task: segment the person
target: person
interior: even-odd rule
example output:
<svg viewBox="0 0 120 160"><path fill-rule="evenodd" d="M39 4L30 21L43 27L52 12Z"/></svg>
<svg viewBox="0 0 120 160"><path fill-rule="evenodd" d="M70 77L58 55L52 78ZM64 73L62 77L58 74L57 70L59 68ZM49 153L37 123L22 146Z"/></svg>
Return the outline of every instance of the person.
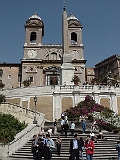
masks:
<svg viewBox="0 0 120 160"><path fill-rule="evenodd" d="M106 139L103 134L102 130L100 128L99 133L97 138L102 140L106 140Z"/></svg>
<svg viewBox="0 0 120 160"><path fill-rule="evenodd" d="M68 121L67 113L65 111L64 116L64 121Z"/></svg>
<svg viewBox="0 0 120 160"><path fill-rule="evenodd" d="M58 136L55 143L56 143L57 148L57 152L60 157L61 146L62 142L62 138L58 135Z"/></svg>
<svg viewBox="0 0 120 160"><path fill-rule="evenodd" d="M83 160L84 160L83 154L84 148L84 141L82 137L81 136L79 142L80 144L79 157L80 158Z"/></svg>
<svg viewBox="0 0 120 160"><path fill-rule="evenodd" d="M61 117L64 121L64 112L61 113Z"/></svg>
<svg viewBox="0 0 120 160"><path fill-rule="evenodd" d="M81 119L82 125L82 133L85 133L86 125L86 123L84 119L82 121Z"/></svg>
<svg viewBox="0 0 120 160"><path fill-rule="evenodd" d="M97 123L95 119L91 125L91 129L93 130L97 130L98 126L97 127Z"/></svg>
<svg viewBox="0 0 120 160"><path fill-rule="evenodd" d="M94 143L90 138L90 136L88 136L86 141L85 142L84 146L85 146L86 155L86 159L88 160L92 160L93 159L94 149Z"/></svg>
<svg viewBox="0 0 120 160"><path fill-rule="evenodd" d="M54 134L58 133L57 132L57 119L55 119L54 124Z"/></svg>
<svg viewBox="0 0 120 160"><path fill-rule="evenodd" d="M50 127L47 132L51 137L52 134L52 129Z"/></svg>
<svg viewBox="0 0 120 160"><path fill-rule="evenodd" d="M43 156L44 147L44 143L42 142L42 138L40 138L38 139L37 148L38 152L37 157L38 160L41 160Z"/></svg>
<svg viewBox="0 0 120 160"><path fill-rule="evenodd" d="M68 159L75 160L76 157L76 160L79 160L79 156L80 144L76 133L74 136L74 139L70 141L70 158Z"/></svg>
<svg viewBox="0 0 120 160"><path fill-rule="evenodd" d="M61 127L61 132L63 135L63 126L65 122L64 119L61 119L61 123L60 121Z"/></svg>
<svg viewBox="0 0 120 160"><path fill-rule="evenodd" d="M43 139L42 137L44 145L47 143L47 139L45 134L43 134Z"/></svg>
<svg viewBox="0 0 120 160"><path fill-rule="evenodd" d="M37 153L38 155L37 150L37 135L35 135L33 136L32 145L32 150L31 148L33 155L33 159L36 160L37 160Z"/></svg>
<svg viewBox="0 0 120 160"><path fill-rule="evenodd" d="M95 134L92 130L90 133L90 138L93 142L97 142L97 139Z"/></svg>
<svg viewBox="0 0 120 160"><path fill-rule="evenodd" d="M39 133L39 134L42 138L44 134L44 128L42 126L41 129Z"/></svg>
<svg viewBox="0 0 120 160"><path fill-rule="evenodd" d="M73 122L71 122L70 127L71 135L74 135L75 125L75 123Z"/></svg>
<svg viewBox="0 0 120 160"><path fill-rule="evenodd" d="M118 151L118 160L120 160L120 136L116 146L116 150Z"/></svg>
<svg viewBox="0 0 120 160"><path fill-rule="evenodd" d="M65 121L65 123L63 125L63 129L65 133L65 137L67 137L67 133L69 128L67 121Z"/></svg>
<svg viewBox="0 0 120 160"><path fill-rule="evenodd" d="M47 134L46 136L47 140L45 141L44 150L44 160L51 160L52 156L52 152L55 147L54 142L50 137L50 134Z"/></svg>

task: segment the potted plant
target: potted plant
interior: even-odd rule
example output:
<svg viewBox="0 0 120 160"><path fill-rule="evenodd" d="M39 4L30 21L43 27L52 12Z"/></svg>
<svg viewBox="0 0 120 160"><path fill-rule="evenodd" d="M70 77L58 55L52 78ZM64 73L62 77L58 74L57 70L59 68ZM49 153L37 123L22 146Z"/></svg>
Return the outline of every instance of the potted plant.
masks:
<svg viewBox="0 0 120 160"><path fill-rule="evenodd" d="M3 84L0 80L0 89L1 89L6 85L4 84Z"/></svg>
<svg viewBox="0 0 120 160"><path fill-rule="evenodd" d="M29 79L27 79L23 81L22 84L26 87L28 87L31 83Z"/></svg>
<svg viewBox="0 0 120 160"><path fill-rule="evenodd" d="M50 77L50 84L53 85L57 85L58 83L58 77Z"/></svg>
<svg viewBox="0 0 120 160"><path fill-rule="evenodd" d="M5 95L1 94L0 95L0 105L2 101L3 102L6 102L6 98Z"/></svg>
<svg viewBox="0 0 120 160"><path fill-rule="evenodd" d="M77 75L73 75L75 76L73 77L71 82L74 82L75 85L78 85L79 82L81 82L78 76Z"/></svg>

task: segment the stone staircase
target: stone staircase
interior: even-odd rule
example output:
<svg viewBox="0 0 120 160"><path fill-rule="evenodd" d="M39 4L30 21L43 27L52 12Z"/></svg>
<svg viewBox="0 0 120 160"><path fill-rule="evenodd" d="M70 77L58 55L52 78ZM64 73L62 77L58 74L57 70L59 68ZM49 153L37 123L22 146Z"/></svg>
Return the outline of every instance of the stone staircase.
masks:
<svg viewBox="0 0 120 160"><path fill-rule="evenodd" d="M102 140L100 140L96 143L95 144L94 156L94 160L110 160L119 159L117 158L116 143L117 141L119 136L120 136L119 134L115 134L104 131L104 136L107 140L106 141ZM74 137L70 135L70 132L68 132L68 136L66 139L64 135L59 133L63 141L61 150L61 154L60 158L57 154L56 149L53 153L52 159L55 160L68 160L69 158L69 148L70 140ZM29 140L24 146L14 153L11 157L16 160L25 159L33 159L33 157L31 151L31 146L32 140ZM82 134L79 128L76 128L75 132L78 134L78 138L83 137L83 139L86 139L87 135L89 135L90 131L90 128L87 129L85 134ZM52 135L51 138L55 141L57 137L57 135ZM47 130L47 128L51 126L50 124L46 124L45 126L45 130ZM84 152L84 159L86 159L85 150ZM98 131L96 131L96 136L98 133ZM59 131L59 128L58 129Z"/></svg>

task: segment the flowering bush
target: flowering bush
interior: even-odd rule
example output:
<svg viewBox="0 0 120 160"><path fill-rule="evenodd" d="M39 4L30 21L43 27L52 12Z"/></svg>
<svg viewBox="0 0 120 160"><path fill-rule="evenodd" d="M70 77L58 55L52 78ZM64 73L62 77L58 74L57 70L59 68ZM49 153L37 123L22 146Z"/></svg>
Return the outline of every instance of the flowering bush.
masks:
<svg viewBox="0 0 120 160"><path fill-rule="evenodd" d="M79 119L80 116L86 116L84 115L88 116L88 118L92 120L96 119L98 125L104 129L108 130L109 131L120 130L120 117L113 111L108 108L105 107L95 102L91 96L89 95L88 94L85 98L85 100L78 103L77 106L73 107L69 107L71 108L66 110L68 117L69 120L74 120Z"/></svg>

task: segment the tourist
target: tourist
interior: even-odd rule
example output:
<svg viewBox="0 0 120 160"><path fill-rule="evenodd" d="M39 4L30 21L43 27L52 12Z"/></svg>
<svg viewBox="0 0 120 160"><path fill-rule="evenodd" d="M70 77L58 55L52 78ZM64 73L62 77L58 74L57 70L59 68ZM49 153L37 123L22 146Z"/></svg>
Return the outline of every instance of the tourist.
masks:
<svg viewBox="0 0 120 160"><path fill-rule="evenodd" d="M41 129L39 133L39 134L42 138L44 134L44 128L42 126Z"/></svg>
<svg viewBox="0 0 120 160"><path fill-rule="evenodd" d="M103 134L102 130L100 128L99 133L97 139L106 140L106 139Z"/></svg>
<svg viewBox="0 0 120 160"><path fill-rule="evenodd" d="M57 132L57 119L55 119L54 124L54 134L58 133Z"/></svg>
<svg viewBox="0 0 120 160"><path fill-rule="evenodd" d="M63 123L63 128L65 135L65 137L67 137L67 133L69 128L67 121L65 121L64 125Z"/></svg>
<svg viewBox="0 0 120 160"><path fill-rule="evenodd" d="M74 160L76 157L76 160L79 160L79 155L80 145L79 141L77 137L77 134L75 134L74 137L74 139L70 141L70 155L69 159Z"/></svg>
<svg viewBox="0 0 120 160"><path fill-rule="evenodd" d="M71 122L70 127L71 135L74 135L75 125L75 123L73 122Z"/></svg>
<svg viewBox="0 0 120 160"><path fill-rule="evenodd" d="M47 142L47 139L45 133L43 136L43 140L44 146Z"/></svg>
<svg viewBox="0 0 120 160"><path fill-rule="evenodd" d="M64 116L64 121L68 121L67 113L65 111Z"/></svg>
<svg viewBox="0 0 120 160"><path fill-rule="evenodd" d="M79 157L80 158L83 160L84 160L83 154L84 148L84 141L82 137L81 136L79 142L80 144Z"/></svg>
<svg viewBox="0 0 120 160"><path fill-rule="evenodd" d="M116 146L116 150L118 151L118 160L120 160L120 136Z"/></svg>
<svg viewBox="0 0 120 160"><path fill-rule="evenodd" d="M36 160L37 160L37 153L38 155L37 150L37 135L34 135L33 137L32 146L32 150L31 148L33 155L33 159Z"/></svg>
<svg viewBox="0 0 120 160"><path fill-rule="evenodd" d="M90 138L93 142L97 142L97 138L94 132L92 130L90 133Z"/></svg>
<svg viewBox="0 0 120 160"><path fill-rule="evenodd" d="M58 136L55 143L56 143L57 151L57 152L60 157L61 146L62 142L62 138L60 138L59 134Z"/></svg>
<svg viewBox="0 0 120 160"><path fill-rule="evenodd" d="M64 121L64 112L61 113L61 117Z"/></svg>
<svg viewBox="0 0 120 160"><path fill-rule="evenodd" d="M94 143L90 138L90 136L88 136L86 141L85 142L84 146L85 146L86 155L86 159L88 160L92 160L93 159L94 149Z"/></svg>
<svg viewBox="0 0 120 160"><path fill-rule="evenodd" d="M50 127L47 132L51 137L52 134L52 129Z"/></svg>
<svg viewBox="0 0 120 160"><path fill-rule="evenodd" d="M91 129L93 130L97 130L98 128L96 120L92 122L94 123L91 124Z"/></svg>
<svg viewBox="0 0 120 160"><path fill-rule="evenodd" d="M55 148L54 141L50 138L50 134L48 134L46 135L47 141L45 142L44 149L44 160L51 160L52 156L52 152Z"/></svg>
<svg viewBox="0 0 120 160"><path fill-rule="evenodd" d="M61 132L63 135L63 126L65 122L64 119L61 119L61 123L60 121L61 127Z"/></svg>
<svg viewBox="0 0 120 160"><path fill-rule="evenodd" d="M37 154L38 160L41 160L43 156L44 147L44 143L42 142L42 138L39 138L38 141L37 145L38 155Z"/></svg>
<svg viewBox="0 0 120 160"><path fill-rule="evenodd" d="M82 132L84 135L86 127L86 123L84 119L82 121L81 119L82 125Z"/></svg>

